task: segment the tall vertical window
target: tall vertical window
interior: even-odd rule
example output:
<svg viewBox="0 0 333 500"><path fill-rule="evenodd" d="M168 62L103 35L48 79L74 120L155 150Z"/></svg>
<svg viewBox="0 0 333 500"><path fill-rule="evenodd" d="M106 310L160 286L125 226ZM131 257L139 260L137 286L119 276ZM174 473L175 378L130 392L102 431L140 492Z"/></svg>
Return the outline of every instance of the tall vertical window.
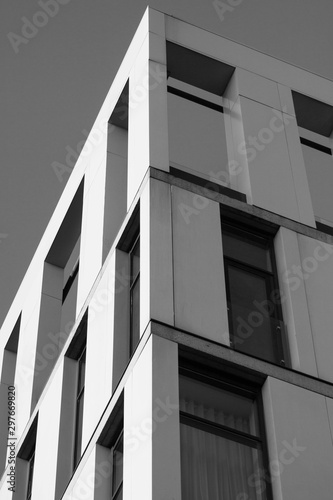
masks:
<svg viewBox="0 0 333 500"><path fill-rule="evenodd" d="M284 332L282 319L281 302L274 259L273 242L271 237L262 233L256 233L246 229L237 228L227 224L222 224L222 233L226 286L230 341L233 348L246 354L252 355L276 363L285 364Z"/></svg>
<svg viewBox="0 0 333 500"><path fill-rule="evenodd" d="M180 377L180 425L181 449L182 500L234 500L238 498L245 498L255 500L265 500L271 498L269 488L265 481L264 464L266 459L260 426L261 418L256 393L239 387L232 387L218 380L199 376L190 372L182 371Z"/></svg>
<svg viewBox="0 0 333 500"><path fill-rule="evenodd" d="M35 455L37 432L38 414L35 418L19 451L17 456L18 460L16 464L17 472L17 482L25 481L22 485L17 485L19 491L21 491L22 498L29 500L32 498L32 494L34 478Z"/></svg>
<svg viewBox="0 0 333 500"><path fill-rule="evenodd" d="M130 257L130 354L132 355L140 339L140 237L138 234L129 253Z"/></svg>
<svg viewBox="0 0 333 500"><path fill-rule="evenodd" d="M115 403L114 407L98 439L96 449L96 470L99 470L99 464L109 465L109 473L105 474L101 480L102 491L106 492L107 498L113 500L122 500L123 496L123 436L124 422L123 417L124 395L122 392L118 399Z"/></svg>
<svg viewBox="0 0 333 500"><path fill-rule="evenodd" d="M84 396L85 380L86 349L85 343L78 359L78 382L76 400L76 413L75 420L76 418L75 429L74 456L74 469L78 463L81 456L82 433L83 415Z"/></svg>
<svg viewBox="0 0 333 500"><path fill-rule="evenodd" d="M27 500L31 500L32 490L33 476L34 470L35 450L34 448L29 459L28 477L27 490L27 497L26 495Z"/></svg>
<svg viewBox="0 0 333 500"><path fill-rule="evenodd" d="M112 453L112 474L111 495L112 500L122 500L123 496L123 432L121 431L118 436L111 451Z"/></svg>

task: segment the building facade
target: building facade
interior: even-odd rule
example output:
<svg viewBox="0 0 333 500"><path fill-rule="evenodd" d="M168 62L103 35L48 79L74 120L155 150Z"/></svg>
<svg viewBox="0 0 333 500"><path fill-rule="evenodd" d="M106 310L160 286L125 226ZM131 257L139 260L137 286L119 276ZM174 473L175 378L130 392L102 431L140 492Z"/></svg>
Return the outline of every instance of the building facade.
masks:
<svg viewBox="0 0 333 500"><path fill-rule="evenodd" d="M0 430L1 500L107 500L272 500L331 500L333 484L333 211L332 184L333 82L149 8L138 28L5 321L0 335ZM62 176L67 166L59 164L57 175Z"/></svg>

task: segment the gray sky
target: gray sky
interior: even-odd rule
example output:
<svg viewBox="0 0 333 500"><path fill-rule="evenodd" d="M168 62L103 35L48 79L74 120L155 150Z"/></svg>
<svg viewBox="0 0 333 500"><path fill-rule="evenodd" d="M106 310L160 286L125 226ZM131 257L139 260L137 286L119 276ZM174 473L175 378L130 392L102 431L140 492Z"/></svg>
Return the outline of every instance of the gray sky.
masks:
<svg viewBox="0 0 333 500"><path fill-rule="evenodd" d="M35 14L42 10L40 5L56 0L3 0L1 7L0 26L1 39L0 48L1 71L0 88L0 138L1 152L0 179L0 323L1 325L68 178L59 181L52 167L54 160L64 164L67 145L73 148L84 139L83 129L90 130L147 4L145 0L59 0L58 8L53 6L53 17L47 14L45 26L36 29L25 43L14 35L22 36L22 30L26 22L23 18L43 24L46 18ZM211 0L151 0L150 6L219 34L333 80L332 48L333 44L333 0L225 0L225 4L236 5L225 12L223 21L218 15Z"/></svg>

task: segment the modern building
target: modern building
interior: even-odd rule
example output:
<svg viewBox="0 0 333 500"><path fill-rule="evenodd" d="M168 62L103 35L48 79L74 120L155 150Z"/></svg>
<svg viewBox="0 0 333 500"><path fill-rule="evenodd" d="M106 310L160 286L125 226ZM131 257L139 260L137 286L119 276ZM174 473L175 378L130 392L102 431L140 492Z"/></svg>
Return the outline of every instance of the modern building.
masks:
<svg viewBox="0 0 333 500"><path fill-rule="evenodd" d="M157 11L148 9L143 17L5 321L0 338L0 430L1 500L314 500L332 500L333 485L333 163L332 158L333 82ZM67 166L59 164L59 177Z"/></svg>

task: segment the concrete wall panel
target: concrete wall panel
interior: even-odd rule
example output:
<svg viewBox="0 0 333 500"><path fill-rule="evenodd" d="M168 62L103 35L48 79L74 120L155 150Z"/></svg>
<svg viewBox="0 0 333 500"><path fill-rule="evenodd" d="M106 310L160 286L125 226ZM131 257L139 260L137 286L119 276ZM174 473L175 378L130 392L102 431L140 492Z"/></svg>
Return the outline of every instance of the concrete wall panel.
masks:
<svg viewBox="0 0 333 500"><path fill-rule="evenodd" d="M325 244L319 241L303 235L298 235L301 259L301 266L295 271L298 282L304 282L307 298L308 308L312 330L313 339L319 377L333 382L333 366L332 362L333 342L332 328L333 318L333 246Z"/></svg>
<svg viewBox="0 0 333 500"><path fill-rule="evenodd" d="M84 410L82 441L82 450L86 447L93 431L96 426L103 411L111 396L112 390L113 350L113 325L114 303L114 254L96 290L92 299L93 308L88 310L87 339Z"/></svg>
<svg viewBox="0 0 333 500"><path fill-rule="evenodd" d="M175 95L168 93L169 144L170 164L175 167L203 177L210 181L221 178L221 180L228 181L228 159L226 141L226 134L224 120L224 114Z"/></svg>
<svg viewBox="0 0 333 500"><path fill-rule="evenodd" d="M218 342L229 344L229 333L227 317L225 284L224 277L219 204L173 186L172 191L173 244L174 252L174 284L175 306L175 323L177 327Z"/></svg>
<svg viewBox="0 0 333 500"><path fill-rule="evenodd" d="M301 148L303 154L312 201L314 213L316 217L323 219L329 222L333 225L333 199L332 195L333 177L333 157L330 155L303 144L302 143Z"/></svg>
<svg viewBox="0 0 333 500"><path fill-rule="evenodd" d="M300 219L299 220L304 224L314 227L316 227L315 222L313 208L313 203L311 198L309 185L310 181L306 171L302 150L302 146L300 142L296 119L291 115L284 113L283 114L284 119L288 121L288 124L285 128L285 132L287 141L290 160L294 182L296 196Z"/></svg>
<svg viewBox="0 0 333 500"><path fill-rule="evenodd" d="M279 279L282 300L281 302L289 347L291 366L292 368L303 372L313 376L318 376L310 319L308 310L308 306L304 282L295 275L294 270L299 267L301 262L298 241L296 233L283 227L281 227L275 238L275 253Z"/></svg>
<svg viewBox="0 0 333 500"><path fill-rule="evenodd" d="M240 109L246 144L242 143L235 138L237 150L246 155L249 173L252 198L252 204L295 220L299 220L299 212L296 197L286 138L284 130L288 125L282 123L282 119L274 113L273 109L251 100L240 96Z"/></svg>
<svg viewBox="0 0 333 500"><path fill-rule="evenodd" d="M130 104L129 109L128 166L128 178L127 207L129 210L137 191L149 166L149 92L147 83L149 80L149 66L148 62L149 52L149 39L147 35L130 74L129 83L129 100Z"/></svg>
<svg viewBox="0 0 333 500"><path fill-rule="evenodd" d="M140 322L142 335L151 318L172 325L174 324L173 274L172 259L171 201L170 185L150 178L142 194L140 202L140 239L141 251L140 264L141 268L140 273Z"/></svg>
<svg viewBox="0 0 333 500"><path fill-rule="evenodd" d="M300 500L316 498L323 500L330 500L332 496L333 480L333 448L326 406L324 397L320 395L276 379L268 378L263 388L264 411L266 424L270 467L274 499L285 500Z"/></svg>
<svg viewBox="0 0 333 500"><path fill-rule="evenodd" d="M95 483L98 484L96 481L96 471L95 467L96 459L96 447L94 447L88 458L86 456L84 463L79 465L78 470L71 486L71 491L68 492L70 500L94 499L95 500ZM69 500L66 496L64 500Z"/></svg>
<svg viewBox="0 0 333 500"><path fill-rule="evenodd" d="M39 409L37 431L34 471L32 495L32 498L43 498L43 500L54 500L56 483L56 475L58 456L58 445L60 422L61 396L63 377L63 367L61 363L56 371L52 374L52 381Z"/></svg>
<svg viewBox="0 0 333 500"><path fill-rule="evenodd" d="M178 364L177 345L171 342L157 337L150 337L125 386L124 415L124 500L133 500L139 498L161 500L168 498L181 499L180 476L180 470L178 386Z"/></svg>
<svg viewBox="0 0 333 500"><path fill-rule="evenodd" d="M104 158L98 166L92 162L86 175L84 190L81 239L80 250L80 265L78 277L77 310L78 314L93 284L102 265L103 247L103 223L105 192L106 166L106 145Z"/></svg>

